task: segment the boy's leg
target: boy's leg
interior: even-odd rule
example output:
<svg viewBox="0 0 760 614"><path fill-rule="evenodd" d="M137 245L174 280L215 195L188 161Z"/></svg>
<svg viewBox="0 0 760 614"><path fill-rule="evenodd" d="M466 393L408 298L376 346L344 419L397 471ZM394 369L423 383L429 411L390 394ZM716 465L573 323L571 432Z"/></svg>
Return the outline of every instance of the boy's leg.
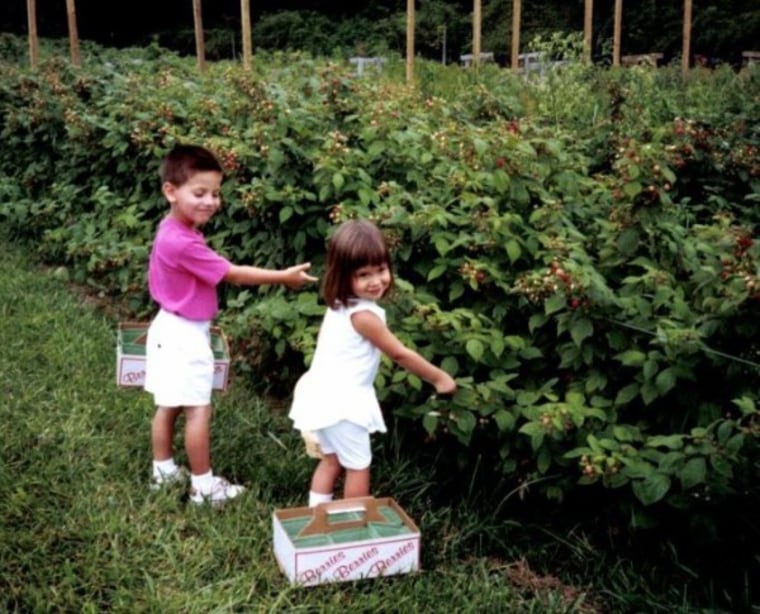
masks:
<svg viewBox="0 0 760 614"><path fill-rule="evenodd" d="M370 492L370 467L358 470L352 469L346 469L346 474L344 486L344 498L360 497L369 496Z"/></svg>
<svg viewBox="0 0 760 614"><path fill-rule="evenodd" d="M190 407L185 408L185 447L191 472L195 475L202 475L211 471L210 454L210 424L212 411L211 404L202 406Z"/></svg>
<svg viewBox="0 0 760 614"><path fill-rule="evenodd" d="M157 407L152 421L151 430L151 434L153 457L155 461L163 461L173 458L173 444L174 428L177 418L182 411L182 407L164 407Z"/></svg>
<svg viewBox="0 0 760 614"><path fill-rule="evenodd" d="M191 479L190 502L197 504L209 503L214 504L221 504L240 495L245 489L242 485L233 484L221 477L213 474L210 461L210 424L213 407L209 404L200 406L185 407L185 445L191 472Z"/></svg>
<svg viewBox="0 0 760 614"><path fill-rule="evenodd" d="M187 478L187 470L177 466L173 457L173 439L176 420L182 409L181 407L172 407L158 406L154 415L151 427L151 438L153 454L152 473L150 488L156 490L175 484L184 484Z"/></svg>

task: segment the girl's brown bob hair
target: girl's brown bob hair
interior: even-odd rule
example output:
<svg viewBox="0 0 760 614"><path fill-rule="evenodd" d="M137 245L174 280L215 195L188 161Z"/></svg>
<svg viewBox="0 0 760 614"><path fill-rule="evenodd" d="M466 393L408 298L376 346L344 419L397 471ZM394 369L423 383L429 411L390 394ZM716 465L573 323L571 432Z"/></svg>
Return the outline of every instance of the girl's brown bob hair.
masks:
<svg viewBox="0 0 760 614"><path fill-rule="evenodd" d="M330 239L328 246L326 271L322 293L326 304L331 308L348 305L351 300L356 298L352 291L352 275L358 269L365 266L387 265L391 277L390 289L394 281L390 254L382 233L376 225L366 220L350 220L341 224Z"/></svg>

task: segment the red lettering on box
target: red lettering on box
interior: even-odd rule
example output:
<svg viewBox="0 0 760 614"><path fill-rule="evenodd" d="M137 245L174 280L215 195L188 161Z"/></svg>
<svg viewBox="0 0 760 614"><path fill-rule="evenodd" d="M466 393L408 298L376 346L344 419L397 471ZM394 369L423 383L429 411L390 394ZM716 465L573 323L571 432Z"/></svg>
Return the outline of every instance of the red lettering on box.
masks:
<svg viewBox="0 0 760 614"><path fill-rule="evenodd" d="M319 579L321 575L328 571L337 563L345 559L345 554L343 551L330 555L326 560L315 567L302 572L299 576L299 582L304 583L312 582Z"/></svg>
<svg viewBox="0 0 760 614"><path fill-rule="evenodd" d="M122 374L122 381L123 381L129 384L133 384L142 380L145 376L145 371L126 372Z"/></svg>
<svg viewBox="0 0 760 614"><path fill-rule="evenodd" d="M343 579L350 577L353 572L369 561L376 557L379 553L377 547L373 547L363 552L359 557L345 565L342 565L335 570L334 575L336 578Z"/></svg>
<svg viewBox="0 0 760 614"><path fill-rule="evenodd" d="M370 570L370 575L382 575L385 571L388 568L403 558L410 553L416 551L416 542L410 541L405 544L387 558L379 560L373 564Z"/></svg>

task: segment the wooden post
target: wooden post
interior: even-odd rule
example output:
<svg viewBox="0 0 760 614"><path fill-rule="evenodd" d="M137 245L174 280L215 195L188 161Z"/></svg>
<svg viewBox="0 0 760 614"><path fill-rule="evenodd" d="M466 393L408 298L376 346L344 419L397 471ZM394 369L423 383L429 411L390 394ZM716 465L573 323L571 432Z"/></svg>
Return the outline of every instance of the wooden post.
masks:
<svg viewBox="0 0 760 614"><path fill-rule="evenodd" d="M414 65L415 43L415 0L407 0L406 47L406 77L407 83L411 84L414 79Z"/></svg>
<svg viewBox="0 0 760 614"><path fill-rule="evenodd" d="M515 72L519 70L520 31L521 29L521 0L513 0L512 30L511 53L511 69Z"/></svg>
<svg viewBox="0 0 760 614"><path fill-rule="evenodd" d="M622 15L623 5L623 0L615 0L614 17L613 48L613 66L620 66L621 48Z"/></svg>
<svg viewBox="0 0 760 614"><path fill-rule="evenodd" d="M473 42L472 51L473 55L472 64L474 68L478 68L480 63L481 45L481 0L474 0L473 7Z"/></svg>
<svg viewBox="0 0 760 614"><path fill-rule="evenodd" d="M692 15L692 0L684 0L683 34L682 63L682 72L685 73L688 71L690 64L690 59Z"/></svg>
<svg viewBox="0 0 760 614"><path fill-rule="evenodd" d="M252 61L252 38L251 31L250 8L250 0L241 0L242 33L243 51L243 62L244 70L248 71L251 69Z"/></svg>
<svg viewBox="0 0 760 614"><path fill-rule="evenodd" d="M203 73L205 69L205 46L203 25L202 16L202 0L193 0L193 10L195 37L197 61L198 69L200 73Z"/></svg>
<svg viewBox="0 0 760 614"><path fill-rule="evenodd" d="M69 35L71 64L78 67L81 66L80 45L77 26L75 3L75 0L66 0L68 29Z"/></svg>
<svg viewBox="0 0 760 614"><path fill-rule="evenodd" d="M39 41L37 29L36 12L36 0L27 0L28 31L29 55L30 65L32 69L36 69L39 63Z"/></svg>
<svg viewBox="0 0 760 614"><path fill-rule="evenodd" d="M584 60L587 64L591 62L592 52L593 19L593 0L585 0L584 25Z"/></svg>

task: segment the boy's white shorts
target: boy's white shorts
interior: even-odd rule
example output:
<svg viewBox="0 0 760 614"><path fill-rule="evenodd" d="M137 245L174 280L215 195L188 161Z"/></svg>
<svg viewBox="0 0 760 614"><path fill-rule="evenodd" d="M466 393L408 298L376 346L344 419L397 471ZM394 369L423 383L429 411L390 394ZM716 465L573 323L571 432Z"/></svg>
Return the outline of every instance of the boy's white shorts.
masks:
<svg viewBox="0 0 760 614"><path fill-rule="evenodd" d="M192 321L166 311L161 310L151 323L147 333L146 350L146 373L144 389L153 394L155 405L164 407L197 406L210 405L214 371L214 358L210 343L210 321Z"/></svg>
<svg viewBox="0 0 760 614"><path fill-rule="evenodd" d="M370 436L368 429L346 420L343 420L336 424L322 429L315 430L314 434L318 440L323 454L336 454L340 464L344 469L359 470L365 469L370 466L372 458Z"/></svg>

